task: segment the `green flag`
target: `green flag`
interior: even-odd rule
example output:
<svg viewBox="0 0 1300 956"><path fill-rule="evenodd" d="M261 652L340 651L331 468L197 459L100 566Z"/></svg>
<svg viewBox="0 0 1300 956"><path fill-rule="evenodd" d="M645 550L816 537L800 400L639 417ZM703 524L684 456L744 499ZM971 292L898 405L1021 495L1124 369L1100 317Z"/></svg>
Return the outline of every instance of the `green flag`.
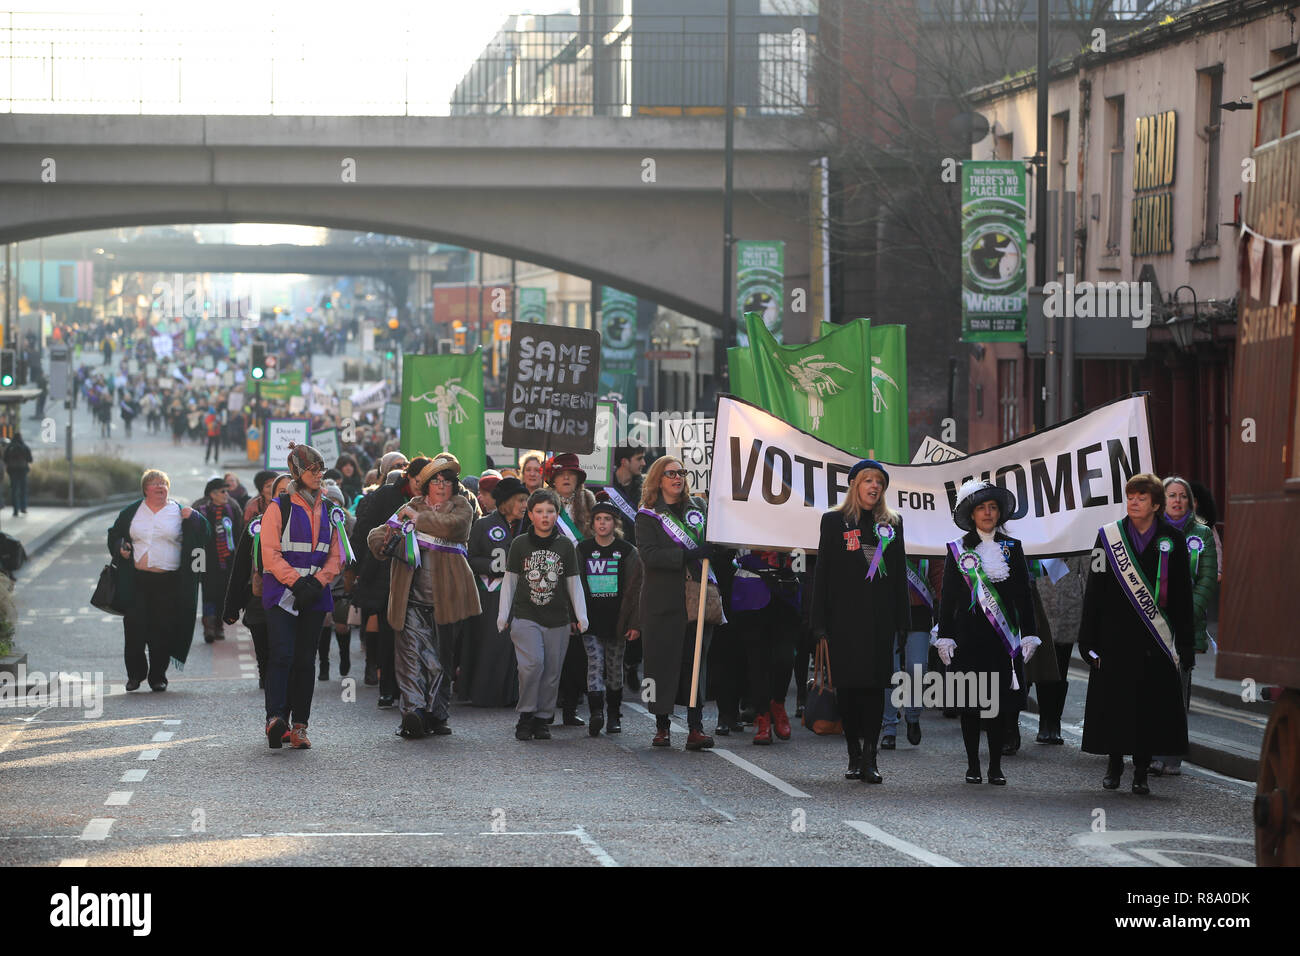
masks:
<svg viewBox="0 0 1300 956"><path fill-rule="evenodd" d="M906 347L906 327L902 325L873 325L870 330L874 444L877 458L886 462L908 464L910 457Z"/></svg>
<svg viewBox="0 0 1300 956"><path fill-rule="evenodd" d="M482 399L483 389L482 349L477 347L471 354L405 355L403 361L400 431L401 449L409 458L421 454L432 456L442 451L451 451L460 462L462 475L477 475L485 469L486 437Z"/></svg>
<svg viewBox="0 0 1300 956"><path fill-rule="evenodd" d="M732 394L757 404L762 404L759 394L751 351L746 347L732 347L727 350L730 388Z"/></svg>
<svg viewBox="0 0 1300 956"><path fill-rule="evenodd" d="M783 346L776 342L759 313L751 312L746 315L757 394L756 403L791 424L841 448L863 456L874 455L871 374L871 322L863 318L838 327L815 342L804 345Z"/></svg>

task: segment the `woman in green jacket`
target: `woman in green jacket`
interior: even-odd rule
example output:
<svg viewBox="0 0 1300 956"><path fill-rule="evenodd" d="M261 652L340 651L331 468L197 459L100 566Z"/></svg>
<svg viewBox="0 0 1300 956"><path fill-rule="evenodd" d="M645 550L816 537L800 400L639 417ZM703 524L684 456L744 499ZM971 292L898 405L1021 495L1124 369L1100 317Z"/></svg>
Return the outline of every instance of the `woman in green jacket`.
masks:
<svg viewBox="0 0 1300 956"><path fill-rule="evenodd" d="M1211 527L1196 514L1196 501L1189 482L1180 477L1173 476L1163 479L1166 499L1166 520L1185 533L1193 585L1193 614L1196 653L1205 653L1208 649L1207 610L1218 588L1218 556L1215 536ZM1151 762L1150 773L1158 775L1181 775L1181 756L1156 756ZM1190 698L1191 666L1181 670L1185 712L1189 710Z"/></svg>
<svg viewBox="0 0 1300 956"><path fill-rule="evenodd" d="M126 690L135 691L146 678L153 691L164 691L168 685L166 675L169 657L182 670L191 645L198 603L198 588L204 566L210 527L201 514L169 497L170 479L163 471L151 469L144 472L141 482L142 497L122 510L108 532L107 545L117 573L113 606L124 613Z"/></svg>

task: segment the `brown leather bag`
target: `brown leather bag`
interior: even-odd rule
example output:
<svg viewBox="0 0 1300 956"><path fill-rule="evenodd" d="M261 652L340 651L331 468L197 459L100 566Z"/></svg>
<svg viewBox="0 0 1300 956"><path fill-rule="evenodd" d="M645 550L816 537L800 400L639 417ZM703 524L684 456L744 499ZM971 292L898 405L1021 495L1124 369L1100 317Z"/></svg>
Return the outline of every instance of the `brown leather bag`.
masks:
<svg viewBox="0 0 1300 956"><path fill-rule="evenodd" d="M708 582L705 594L705 623L716 625L723 623L723 612L720 592L717 585L712 582ZM698 619L699 596L700 583L692 578L688 569L685 580L685 598L688 622L694 622Z"/></svg>
<svg viewBox="0 0 1300 956"><path fill-rule="evenodd" d="M802 721L804 726L819 735L835 735L843 732L830 669L828 642L824 638L818 642L815 655L814 676L809 682L808 691ZM823 681L823 668L825 676Z"/></svg>

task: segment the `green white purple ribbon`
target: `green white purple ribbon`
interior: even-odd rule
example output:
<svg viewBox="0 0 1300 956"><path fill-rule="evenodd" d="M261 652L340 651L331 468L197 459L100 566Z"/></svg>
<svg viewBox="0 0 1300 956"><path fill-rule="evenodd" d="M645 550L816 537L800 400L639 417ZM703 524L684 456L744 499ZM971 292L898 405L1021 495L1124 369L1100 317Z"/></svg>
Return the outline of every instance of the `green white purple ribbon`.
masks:
<svg viewBox="0 0 1300 956"><path fill-rule="evenodd" d="M345 513L342 508L335 506L330 513L330 521L335 530L340 543L344 566L348 566L356 562L356 557L346 532Z"/></svg>
<svg viewBox="0 0 1300 956"><path fill-rule="evenodd" d="M1187 534L1187 547L1188 547L1191 576L1195 580L1197 573L1200 557L1205 548L1205 540L1199 534Z"/></svg>
<svg viewBox="0 0 1300 956"><path fill-rule="evenodd" d="M228 516L223 516L221 520L221 526L223 530L226 542L228 552L233 553L235 544L233 536L233 527L231 518Z"/></svg>
<svg viewBox="0 0 1300 956"><path fill-rule="evenodd" d="M878 571L882 576L887 576L887 572L882 563L883 555L887 547L895 537L896 531L890 523L881 522L874 527L878 542L866 575L866 580L873 580Z"/></svg>

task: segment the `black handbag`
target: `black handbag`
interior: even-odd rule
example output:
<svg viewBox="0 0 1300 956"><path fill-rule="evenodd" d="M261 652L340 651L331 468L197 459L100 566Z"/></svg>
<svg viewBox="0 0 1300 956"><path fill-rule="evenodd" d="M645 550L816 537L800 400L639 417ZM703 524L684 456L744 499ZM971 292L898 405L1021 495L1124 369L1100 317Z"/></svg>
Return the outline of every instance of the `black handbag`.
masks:
<svg viewBox="0 0 1300 956"><path fill-rule="evenodd" d="M828 641L824 638L819 641L815 654L814 677L808 681L808 689L802 721L804 726L819 735L834 735L842 733L842 725L834 690L830 669Z"/></svg>
<svg viewBox="0 0 1300 956"><path fill-rule="evenodd" d="M107 613L123 617L125 612L114 605L117 589L117 570L113 562L108 562L101 571L98 582L90 600L91 606Z"/></svg>

